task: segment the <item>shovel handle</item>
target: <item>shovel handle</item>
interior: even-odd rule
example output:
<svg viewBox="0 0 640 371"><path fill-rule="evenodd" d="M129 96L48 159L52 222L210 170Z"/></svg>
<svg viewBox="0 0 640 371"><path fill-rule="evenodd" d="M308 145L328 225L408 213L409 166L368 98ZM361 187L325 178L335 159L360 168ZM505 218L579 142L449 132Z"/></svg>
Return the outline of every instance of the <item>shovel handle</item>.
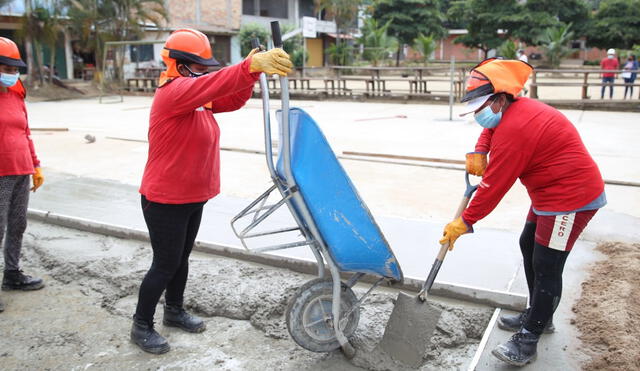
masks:
<svg viewBox="0 0 640 371"><path fill-rule="evenodd" d="M424 283L422 288L417 297L422 301L425 301L427 295L433 284L450 246L449 242L442 244L439 252L434 262L427 278ZM471 185L469 178L469 173L465 171L466 190L454 217L454 220L461 216L463 212L466 208L473 194L479 185Z"/></svg>

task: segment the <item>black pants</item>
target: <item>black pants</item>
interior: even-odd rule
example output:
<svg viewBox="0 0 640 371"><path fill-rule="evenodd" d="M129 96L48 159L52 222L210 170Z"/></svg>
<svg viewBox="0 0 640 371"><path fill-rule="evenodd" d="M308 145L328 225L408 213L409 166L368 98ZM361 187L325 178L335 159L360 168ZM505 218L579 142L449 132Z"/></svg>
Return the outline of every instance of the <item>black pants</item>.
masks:
<svg viewBox="0 0 640 371"><path fill-rule="evenodd" d="M530 310L523 327L534 334L541 335L547 323L552 317L559 303L562 292L562 274L569 251L560 251L541 245L535 241L536 224L527 220L520 238L520 246L523 257L524 268L528 286Z"/></svg>
<svg viewBox="0 0 640 371"><path fill-rule="evenodd" d="M149 201L142 195L141 200L143 213L149 232L153 253L153 260L150 268L141 283L136 311L136 317L143 320L152 321L155 313L156 306L164 290L166 304L179 306L183 305L183 296L188 275L188 260L197 235L205 202L185 204L162 204Z"/></svg>

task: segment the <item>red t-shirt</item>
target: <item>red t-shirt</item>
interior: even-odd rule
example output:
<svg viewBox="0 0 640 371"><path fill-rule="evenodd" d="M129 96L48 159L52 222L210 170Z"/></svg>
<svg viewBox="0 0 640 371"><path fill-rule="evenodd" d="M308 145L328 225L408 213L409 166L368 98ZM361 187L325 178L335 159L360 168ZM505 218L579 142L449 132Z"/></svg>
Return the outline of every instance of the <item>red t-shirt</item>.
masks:
<svg viewBox="0 0 640 371"><path fill-rule="evenodd" d="M483 130L475 149L484 152L488 149L490 158L485 173L476 193L462 217L470 226L490 213L518 178L526 188L536 210L553 212L570 211L581 208L596 199L604 190L604 182L597 166L588 152L575 128L565 116L555 109L539 101L527 98L517 98L503 114L501 121L496 128Z"/></svg>
<svg viewBox="0 0 640 371"><path fill-rule="evenodd" d="M0 92L0 176L15 175L26 175L33 174L35 167L40 167L40 162L37 157L35 152L33 143L30 137L30 130L28 124L28 119L23 96L9 89L7 92Z"/></svg>
<svg viewBox="0 0 640 371"><path fill-rule="evenodd" d="M606 57L601 60L601 61L600 65L602 70L618 70L619 68L619 64L617 58L610 58ZM613 73L602 73L602 77L613 77L616 75Z"/></svg>
<svg viewBox="0 0 640 371"><path fill-rule="evenodd" d="M144 172L140 192L150 201L169 204L177 204L201 202L211 199L220 192L219 128L212 113L233 111L242 107L251 96L254 84L260 75L249 73L250 59L243 62L197 78L179 77L157 89L151 108L149 134L149 150L148 159ZM212 110L202 107L212 101Z"/></svg>

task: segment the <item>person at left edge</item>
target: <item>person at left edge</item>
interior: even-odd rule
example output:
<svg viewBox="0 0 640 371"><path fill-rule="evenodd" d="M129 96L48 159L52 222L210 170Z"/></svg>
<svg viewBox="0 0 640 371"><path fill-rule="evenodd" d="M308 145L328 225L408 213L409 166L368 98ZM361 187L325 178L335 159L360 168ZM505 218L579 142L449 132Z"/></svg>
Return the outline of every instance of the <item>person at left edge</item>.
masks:
<svg viewBox="0 0 640 371"><path fill-rule="evenodd" d="M2 283L2 290L36 290L44 287L42 279L26 275L21 271L19 263L21 254L22 240L27 224L27 210L29 198L29 190L35 191L43 184L44 179L31 137L25 103L26 92L19 78L19 67L27 67L21 58L17 45L8 38L0 37L0 227L0 243L4 241L4 271ZM30 189L30 179L34 183ZM4 308L0 302L0 312Z"/></svg>
<svg viewBox="0 0 640 371"><path fill-rule="evenodd" d="M188 259L199 228L204 204L220 192L219 129L213 114L238 110L251 97L254 84L261 72L285 76L291 70L292 64L287 53L277 48L260 54L256 48L240 63L208 74L208 68L219 64L213 57L208 38L201 32L191 29L178 29L169 36L161 53L167 68L161 75L150 112L149 141L149 152L140 190L142 211L148 228L153 254L153 261L140 286L137 306L131 331L131 340L144 351L156 354L167 352L170 348L167 340L154 330L153 322L156 306L163 292L165 296L163 324L180 328L189 332L201 332L206 329L203 320L185 311L183 297L188 274Z"/></svg>

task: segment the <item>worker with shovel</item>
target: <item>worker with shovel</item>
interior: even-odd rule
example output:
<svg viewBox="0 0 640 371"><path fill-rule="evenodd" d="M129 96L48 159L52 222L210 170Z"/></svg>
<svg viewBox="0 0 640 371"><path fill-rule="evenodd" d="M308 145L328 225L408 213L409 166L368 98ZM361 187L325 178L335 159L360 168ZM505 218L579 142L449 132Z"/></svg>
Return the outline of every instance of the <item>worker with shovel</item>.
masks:
<svg viewBox="0 0 640 371"><path fill-rule="evenodd" d="M157 354L169 351L168 341L154 330L153 322L156 306L163 292L165 296L163 325L181 328L188 332L201 332L206 329L203 320L186 312L183 306L183 297L188 274L188 261L200 224L204 204L220 192L219 147L219 128L213 116L214 113L234 111L242 107L251 96L254 84L260 73L286 75L293 67L289 57L281 48L260 53L255 48L243 62L208 74L210 66L219 65L212 55L210 42L206 35L194 29L178 29L169 36L161 53L167 68L161 75L150 113L149 140L149 153L140 189L142 210L149 232L153 253L153 261L140 286L137 306L131 331L131 340L146 352Z"/></svg>
<svg viewBox="0 0 640 371"><path fill-rule="evenodd" d="M27 65L22 61L17 45L8 38L0 37L0 107L2 112L0 116L0 243L4 242L4 272L2 282L2 290L36 290L44 287L43 280L24 274L19 266L22 246L22 240L27 224L27 210L30 190L35 192L43 183L44 179L30 134L26 108L24 101L26 93L19 76L19 68ZM4 309L0 302L0 313Z"/></svg>
<svg viewBox="0 0 640 371"><path fill-rule="evenodd" d="M477 123L484 127L474 152L467 154L467 172L483 177L476 194L460 217L445 226L441 243L449 242L451 249L459 235L473 232L473 225L492 211L518 178L526 188L531 200L531 206L519 241L529 293L529 308L516 316L504 316L499 319L499 327L517 332L508 341L497 346L491 354L512 365L522 366L535 360L538 340L542 333L551 331L553 314L561 298L563 267L576 240L598 209L606 204L603 180L598 168L585 147L576 129L564 115L555 109L536 100L517 96L524 86L532 70L531 66L521 61L488 59L473 68L468 79L466 93L462 101L467 102L466 113L473 113Z"/></svg>

